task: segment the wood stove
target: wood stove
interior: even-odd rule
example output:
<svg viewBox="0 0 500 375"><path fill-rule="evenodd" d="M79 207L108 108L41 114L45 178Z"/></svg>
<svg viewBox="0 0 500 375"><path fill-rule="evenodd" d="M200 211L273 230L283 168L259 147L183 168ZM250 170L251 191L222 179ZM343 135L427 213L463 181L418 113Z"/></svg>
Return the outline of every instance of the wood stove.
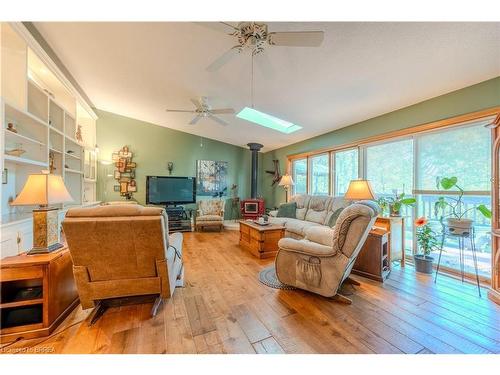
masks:
<svg viewBox="0 0 500 375"><path fill-rule="evenodd" d="M257 143L249 143L248 146L252 152L252 158L251 181L251 198L242 200L240 206L241 214L244 219L256 219L261 216L265 213L265 209L264 200L261 198L257 198L257 185L258 163L258 154L259 150L264 146Z"/></svg>

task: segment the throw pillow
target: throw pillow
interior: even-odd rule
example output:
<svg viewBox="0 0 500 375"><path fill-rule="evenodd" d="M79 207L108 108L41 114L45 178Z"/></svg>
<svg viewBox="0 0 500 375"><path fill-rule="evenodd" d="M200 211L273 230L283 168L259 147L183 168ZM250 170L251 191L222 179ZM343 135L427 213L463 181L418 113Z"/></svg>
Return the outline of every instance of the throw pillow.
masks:
<svg viewBox="0 0 500 375"><path fill-rule="evenodd" d="M327 225L332 228L334 227L340 214L343 210L345 208L339 208L333 212L328 221Z"/></svg>
<svg viewBox="0 0 500 375"><path fill-rule="evenodd" d="M277 217L296 218L296 212L297 206L296 202L290 202L292 203L287 203L281 204L279 208L277 213Z"/></svg>

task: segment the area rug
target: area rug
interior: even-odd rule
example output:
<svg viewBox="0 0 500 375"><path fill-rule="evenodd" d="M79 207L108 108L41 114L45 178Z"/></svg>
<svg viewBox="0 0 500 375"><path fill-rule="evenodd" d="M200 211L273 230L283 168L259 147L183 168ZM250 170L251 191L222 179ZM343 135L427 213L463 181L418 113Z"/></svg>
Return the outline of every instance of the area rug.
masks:
<svg viewBox="0 0 500 375"><path fill-rule="evenodd" d="M276 289L288 290L292 290L296 289L295 287L285 284L281 283L277 278L274 264L262 270L259 274L259 281L265 285Z"/></svg>

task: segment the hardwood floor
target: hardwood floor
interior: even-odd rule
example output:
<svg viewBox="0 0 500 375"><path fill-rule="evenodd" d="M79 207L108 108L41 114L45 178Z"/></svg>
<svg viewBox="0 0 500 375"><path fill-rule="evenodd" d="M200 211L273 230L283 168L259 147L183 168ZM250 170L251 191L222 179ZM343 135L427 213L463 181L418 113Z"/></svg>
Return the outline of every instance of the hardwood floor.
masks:
<svg viewBox="0 0 500 375"><path fill-rule="evenodd" d="M353 305L344 305L300 290L288 291L276 290L262 285L258 280L258 271L272 263L272 259L258 260L238 247L238 232L226 231L222 233L189 233L184 236L185 287L177 289L173 298L164 304L155 318L149 316L151 304L125 306L108 310L98 323L91 327L82 321L90 312L77 308L55 332L61 332L47 339L24 340L10 345L4 352L34 353L38 352L73 353L419 353L500 353L500 308L486 298L486 289L480 300L474 285L461 283L453 278L440 277L436 286L431 277L414 273L413 267L396 267L384 284L353 276L362 284L354 290L349 286L345 287L353 301Z"/></svg>

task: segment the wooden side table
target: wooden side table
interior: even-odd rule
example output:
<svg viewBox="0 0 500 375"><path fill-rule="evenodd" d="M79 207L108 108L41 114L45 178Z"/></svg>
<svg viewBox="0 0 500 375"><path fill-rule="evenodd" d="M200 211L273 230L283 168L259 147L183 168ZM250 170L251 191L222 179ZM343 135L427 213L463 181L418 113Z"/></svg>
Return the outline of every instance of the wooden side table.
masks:
<svg viewBox="0 0 500 375"><path fill-rule="evenodd" d="M246 220L240 220L240 238L239 242L240 246L248 250L255 256L261 259L277 256L278 248L278 241L285 236L285 227L280 225L272 224L266 226L262 226Z"/></svg>
<svg viewBox="0 0 500 375"><path fill-rule="evenodd" d="M394 216L390 216L386 217L377 217L374 227L383 229L388 232L389 251L390 255L391 261L395 261L400 260L401 267L405 267L405 218L401 216L398 217Z"/></svg>
<svg viewBox="0 0 500 375"><path fill-rule="evenodd" d="M391 269L388 232L379 228L373 228L370 232L363 247L358 255L352 270L352 273L382 282L388 277Z"/></svg>
<svg viewBox="0 0 500 375"><path fill-rule="evenodd" d="M2 259L0 277L1 288L0 307L1 316L0 325L0 342L8 342L21 337L25 339L48 336L79 303L78 296L72 270L72 260L68 249L64 248L49 254L31 255L22 254Z"/></svg>

